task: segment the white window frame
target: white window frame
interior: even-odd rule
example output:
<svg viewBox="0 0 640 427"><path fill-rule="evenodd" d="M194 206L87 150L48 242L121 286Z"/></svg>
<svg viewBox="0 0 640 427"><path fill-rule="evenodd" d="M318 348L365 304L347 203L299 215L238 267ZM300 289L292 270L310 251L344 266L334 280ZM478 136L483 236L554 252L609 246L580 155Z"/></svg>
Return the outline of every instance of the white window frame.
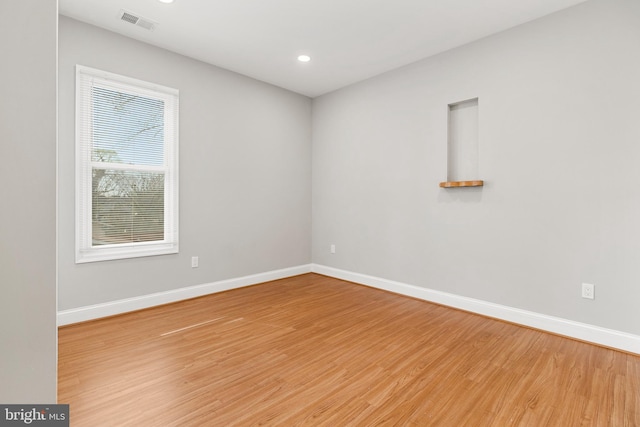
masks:
<svg viewBox="0 0 640 427"><path fill-rule="evenodd" d="M178 239L179 214L178 193L178 123L179 91L175 89L76 64L76 263L81 263L179 253ZM95 85L114 90L164 101L164 164L158 167L144 166L124 166L128 170L160 171L164 173L164 239L156 241L100 245L93 246L92 233L92 161L91 155L92 133L92 115L91 88ZM110 164L110 167L119 168L117 164Z"/></svg>

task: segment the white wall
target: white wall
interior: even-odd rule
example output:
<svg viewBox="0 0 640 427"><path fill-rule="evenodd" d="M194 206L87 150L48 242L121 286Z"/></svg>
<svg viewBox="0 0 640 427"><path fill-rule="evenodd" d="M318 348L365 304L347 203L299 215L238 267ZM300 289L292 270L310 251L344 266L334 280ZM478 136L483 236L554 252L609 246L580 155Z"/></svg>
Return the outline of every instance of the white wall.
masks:
<svg viewBox="0 0 640 427"><path fill-rule="evenodd" d="M0 286L2 294L0 302L0 403L56 403L56 362L57 358L56 327L56 58L57 2L36 0L3 0L0 4L0 50L2 54L0 73L0 179L3 183L0 213Z"/></svg>
<svg viewBox="0 0 640 427"><path fill-rule="evenodd" d="M310 263L310 177L311 100L306 97L215 67L64 17L60 17L59 42L59 115L60 137L59 196L60 208L59 231L59 303L61 311L281 269ZM74 259L74 88L76 63L176 88L180 90L180 254L76 265ZM199 256L199 268L191 269L191 256Z"/></svg>
<svg viewBox="0 0 640 427"><path fill-rule="evenodd" d="M640 184L640 2L633 0L594 0L313 100L312 192L313 196L313 263L640 335ZM479 179L485 179L485 187L477 189L440 189L437 184L447 177L447 104L479 96ZM581 282L596 284L596 300L580 298ZM328 252L331 244L336 244L336 254Z"/></svg>

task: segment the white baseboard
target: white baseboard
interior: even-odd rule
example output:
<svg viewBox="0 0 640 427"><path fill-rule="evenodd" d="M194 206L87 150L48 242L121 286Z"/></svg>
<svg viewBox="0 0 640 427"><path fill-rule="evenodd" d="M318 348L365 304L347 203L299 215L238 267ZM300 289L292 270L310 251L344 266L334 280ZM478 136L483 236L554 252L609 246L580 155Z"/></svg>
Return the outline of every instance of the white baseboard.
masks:
<svg viewBox="0 0 640 427"><path fill-rule="evenodd" d="M67 310L59 311L57 315L58 326L71 324L100 318L179 301L233 289L307 273L311 271L311 265L302 265L294 267L277 270L231 279L188 287L136 297Z"/></svg>
<svg viewBox="0 0 640 427"><path fill-rule="evenodd" d="M312 272L440 304L573 338L633 353L640 354L640 336L528 311L439 291L316 264L309 264L210 283L99 304L67 310L59 311L57 317L59 326L71 324L110 316L233 289Z"/></svg>
<svg viewBox="0 0 640 427"><path fill-rule="evenodd" d="M633 353L640 354L640 336L537 313L434 290L334 268L316 264L311 264L311 271L316 273L416 298L498 319L546 331L556 334L588 342Z"/></svg>

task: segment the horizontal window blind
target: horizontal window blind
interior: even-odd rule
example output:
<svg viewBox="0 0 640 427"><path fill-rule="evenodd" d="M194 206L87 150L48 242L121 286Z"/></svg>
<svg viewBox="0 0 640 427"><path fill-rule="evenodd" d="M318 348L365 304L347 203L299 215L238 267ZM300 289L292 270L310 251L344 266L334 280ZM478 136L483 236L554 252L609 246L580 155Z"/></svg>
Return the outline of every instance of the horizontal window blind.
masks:
<svg viewBox="0 0 640 427"><path fill-rule="evenodd" d="M172 253L178 252L178 94L177 90L77 65L76 110L77 189L76 212L76 262L84 262Z"/></svg>

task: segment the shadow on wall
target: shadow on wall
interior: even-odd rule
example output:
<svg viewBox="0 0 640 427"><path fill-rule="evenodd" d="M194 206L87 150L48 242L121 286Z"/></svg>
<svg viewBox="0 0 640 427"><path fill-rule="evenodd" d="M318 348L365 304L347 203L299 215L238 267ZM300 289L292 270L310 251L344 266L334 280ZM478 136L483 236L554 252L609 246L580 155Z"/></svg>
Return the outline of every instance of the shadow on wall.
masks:
<svg viewBox="0 0 640 427"><path fill-rule="evenodd" d="M453 203L457 202L466 203L478 203L482 201L483 192L483 188L487 186L486 182L483 187L471 187L449 188L441 188L438 194L437 201L440 203Z"/></svg>

